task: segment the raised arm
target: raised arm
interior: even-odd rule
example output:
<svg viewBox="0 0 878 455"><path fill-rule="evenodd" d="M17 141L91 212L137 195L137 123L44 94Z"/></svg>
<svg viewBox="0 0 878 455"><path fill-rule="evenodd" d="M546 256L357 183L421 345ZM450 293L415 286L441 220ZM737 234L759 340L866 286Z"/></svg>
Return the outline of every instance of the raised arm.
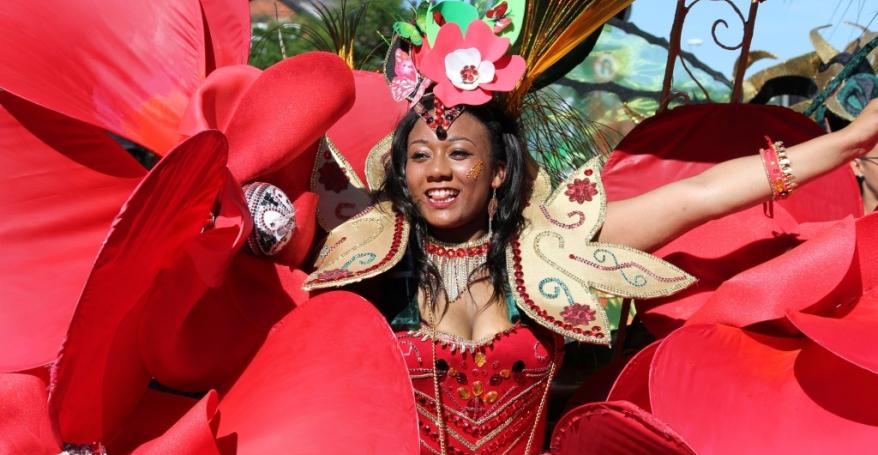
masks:
<svg viewBox="0 0 878 455"><path fill-rule="evenodd" d="M608 204L604 225L599 237L600 241L622 244L650 252L697 225L767 200L771 195L763 163L756 149L753 155L720 163L695 176L666 185L636 197ZM857 119L845 128L786 149L796 181L801 184L830 171L874 149L878 140L878 98L869 103Z"/></svg>

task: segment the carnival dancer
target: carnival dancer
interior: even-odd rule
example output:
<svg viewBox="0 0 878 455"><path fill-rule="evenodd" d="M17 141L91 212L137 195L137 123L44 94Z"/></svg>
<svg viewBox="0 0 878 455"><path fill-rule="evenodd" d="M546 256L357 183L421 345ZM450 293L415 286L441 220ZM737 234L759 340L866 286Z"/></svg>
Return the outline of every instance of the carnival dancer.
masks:
<svg viewBox="0 0 878 455"><path fill-rule="evenodd" d="M878 136L878 103L873 103L846 129L787 148L772 139L755 155L722 163L700 174L623 201L606 203L596 161L582 166L553 190L548 175L530 162L518 125L524 95L540 73L534 70L541 46L534 28L523 27L522 56L506 55L510 43L495 20L456 21L441 14L426 14L425 33L407 41L397 38L388 57L409 59L404 66L392 60L385 68L416 70L407 94L413 108L397 126L376 203L333 230L317 256L317 269L305 283L306 290L347 286L366 280L403 278L383 288L378 307L402 307L393 322L399 326L414 325L397 333L415 389L423 453L538 453L542 446L547 390L561 360L562 336L586 343L610 344L609 320L591 290L641 298L671 294L690 285L694 279L678 268L638 250L652 250L700 223L766 200L785 198L800 185L874 149ZM391 83L400 76L390 71L387 76ZM444 24L430 24L438 16Z"/></svg>

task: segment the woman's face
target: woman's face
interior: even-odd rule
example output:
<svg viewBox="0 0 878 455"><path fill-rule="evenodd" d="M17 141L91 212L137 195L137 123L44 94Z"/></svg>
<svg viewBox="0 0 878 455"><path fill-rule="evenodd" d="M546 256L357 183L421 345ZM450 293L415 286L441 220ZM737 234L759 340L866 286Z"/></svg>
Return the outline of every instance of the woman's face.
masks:
<svg viewBox="0 0 878 455"><path fill-rule="evenodd" d="M423 120L419 120L411 131L408 138L406 169L406 183L414 202L430 227L433 235L442 240L460 242L477 238L484 233L487 223L487 206L493 188L499 187L505 176L505 164L493 162L491 154L491 142L487 128L474 116L464 113L452 123L445 140L438 139L435 133Z"/></svg>

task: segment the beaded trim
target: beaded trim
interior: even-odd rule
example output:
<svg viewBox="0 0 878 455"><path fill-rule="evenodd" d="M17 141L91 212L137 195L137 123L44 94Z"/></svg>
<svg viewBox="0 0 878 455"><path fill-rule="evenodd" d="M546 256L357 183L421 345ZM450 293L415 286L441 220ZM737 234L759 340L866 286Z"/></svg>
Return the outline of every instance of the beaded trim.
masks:
<svg viewBox="0 0 878 455"><path fill-rule="evenodd" d="M347 228L352 226L360 220L371 221L365 217L377 216L382 219L389 218L393 220L392 235L383 235L385 229L389 228L388 223L379 219L372 221L379 224L379 230L375 237L369 239L361 245L357 245L333 258L331 262L338 265L342 258L346 260L341 266L331 267L325 267L322 262L316 271L309 275L302 287L305 291L325 288L345 286L380 274L385 272L397 264L404 254L409 234L409 225L404 215L400 213L372 213L376 211L380 212L381 208L373 206L332 231L326 242L327 251L323 256L323 261L330 261L329 257L334 256L332 249L337 249L341 241L337 238L346 239L345 233ZM385 253L378 262L372 262L364 268L357 268L356 259L367 256L376 259L380 253ZM391 210L388 206L384 210Z"/></svg>
<svg viewBox="0 0 878 455"><path fill-rule="evenodd" d="M429 237L425 248L428 258L437 268L441 277L448 302L456 301L463 292L468 289L474 271L485 264L490 244L490 237L486 235L479 239L460 244L444 243Z"/></svg>
<svg viewBox="0 0 878 455"><path fill-rule="evenodd" d="M442 346L447 346L452 354L456 350L462 352L468 351L474 353L481 348L492 345L496 341L503 337L515 332L523 326L520 322L516 322L513 326L495 334L480 338L475 340L471 340L455 335L437 331L435 333L435 341ZM432 335L429 330L429 327L423 326L420 329L408 331L407 335L414 337L419 337L422 341L426 341L430 339Z"/></svg>

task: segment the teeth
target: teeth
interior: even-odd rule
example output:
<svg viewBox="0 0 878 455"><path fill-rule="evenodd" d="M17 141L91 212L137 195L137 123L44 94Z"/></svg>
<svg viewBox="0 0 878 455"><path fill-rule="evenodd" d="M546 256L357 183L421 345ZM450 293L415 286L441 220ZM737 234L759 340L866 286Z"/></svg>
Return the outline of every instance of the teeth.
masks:
<svg viewBox="0 0 878 455"><path fill-rule="evenodd" d="M427 195L432 199L437 200L443 200L452 199L456 197L459 193L459 191L451 189L436 189L427 191Z"/></svg>

